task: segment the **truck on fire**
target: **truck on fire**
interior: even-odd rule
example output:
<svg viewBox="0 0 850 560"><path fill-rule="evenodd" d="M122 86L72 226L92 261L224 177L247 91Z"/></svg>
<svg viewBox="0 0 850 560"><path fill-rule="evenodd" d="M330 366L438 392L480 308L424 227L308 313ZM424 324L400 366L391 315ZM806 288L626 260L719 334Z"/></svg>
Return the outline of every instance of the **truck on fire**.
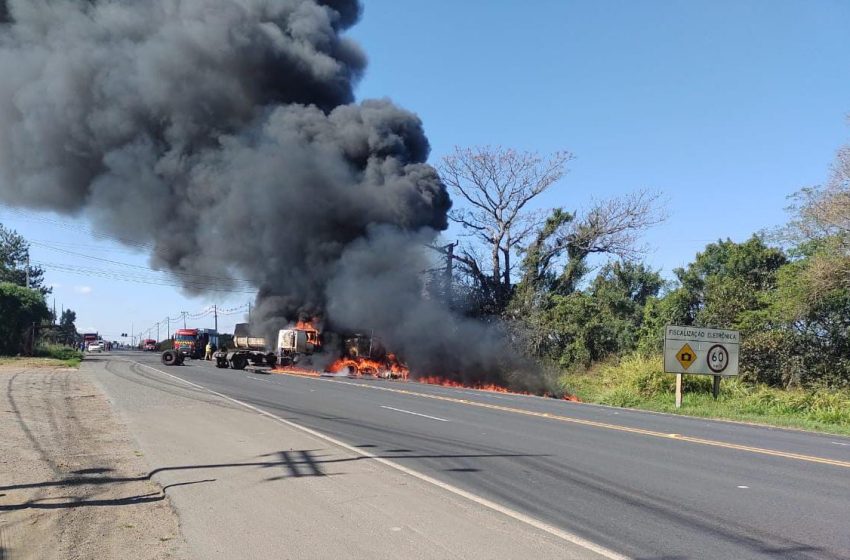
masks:
<svg viewBox="0 0 850 560"><path fill-rule="evenodd" d="M278 330L275 347L268 347L266 338L251 335L248 323L237 324L234 334L234 348L229 351L220 351L215 354L216 367L244 370L250 362L253 366L287 369L297 366L302 370L313 367L311 357L317 353L334 349L338 354L336 359L322 361L331 364L322 368L323 372L373 376L389 378L403 378L407 376L407 368L392 354L387 352L379 341L373 335L355 334L341 336L335 333L325 332L323 336L311 323L299 322L295 326Z"/></svg>
<svg viewBox="0 0 850 560"><path fill-rule="evenodd" d="M311 355L321 346L318 330L309 325L300 323L293 328L279 330L275 347L269 347L266 338L251 333L249 324L245 323L236 324L233 339L234 348L228 351L220 350L215 355L216 366L220 368L229 368L241 370L249 365L274 367L279 364L283 366L295 364L305 356Z"/></svg>

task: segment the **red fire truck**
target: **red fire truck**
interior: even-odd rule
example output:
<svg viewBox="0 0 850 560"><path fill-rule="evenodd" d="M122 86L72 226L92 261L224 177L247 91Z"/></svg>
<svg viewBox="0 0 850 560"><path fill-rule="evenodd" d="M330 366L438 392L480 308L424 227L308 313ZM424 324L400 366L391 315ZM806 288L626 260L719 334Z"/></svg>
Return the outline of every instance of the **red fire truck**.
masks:
<svg viewBox="0 0 850 560"><path fill-rule="evenodd" d="M175 334L174 339L174 350L186 357L194 359L203 359L206 345L210 342L218 344L218 336L215 330L209 329L178 329Z"/></svg>

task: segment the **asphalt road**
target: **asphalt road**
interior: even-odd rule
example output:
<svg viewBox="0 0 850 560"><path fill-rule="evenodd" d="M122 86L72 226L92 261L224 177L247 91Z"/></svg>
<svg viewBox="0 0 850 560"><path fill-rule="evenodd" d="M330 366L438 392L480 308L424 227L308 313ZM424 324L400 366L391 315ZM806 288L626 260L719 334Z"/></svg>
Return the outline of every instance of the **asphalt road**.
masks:
<svg viewBox="0 0 850 560"><path fill-rule="evenodd" d="M850 438L585 405L548 399L389 381L313 378L218 370L211 363L187 361L185 367L161 367L158 354L114 353L112 359L140 362L369 452L633 558L679 559L692 558L850 558Z"/></svg>

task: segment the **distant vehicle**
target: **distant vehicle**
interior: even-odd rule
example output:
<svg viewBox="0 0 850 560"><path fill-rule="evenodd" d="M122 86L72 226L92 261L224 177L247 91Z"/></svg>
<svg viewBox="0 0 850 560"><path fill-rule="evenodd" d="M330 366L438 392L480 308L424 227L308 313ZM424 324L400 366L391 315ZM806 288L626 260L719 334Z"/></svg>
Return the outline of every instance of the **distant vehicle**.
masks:
<svg viewBox="0 0 850 560"><path fill-rule="evenodd" d="M156 351L157 347L157 341L152 339L145 339L143 343L143 349L146 351Z"/></svg>
<svg viewBox="0 0 850 560"><path fill-rule="evenodd" d="M103 343L93 342L95 343L90 343L87 348L88 352L93 353L99 353L103 352L104 348L105 347L101 344Z"/></svg>

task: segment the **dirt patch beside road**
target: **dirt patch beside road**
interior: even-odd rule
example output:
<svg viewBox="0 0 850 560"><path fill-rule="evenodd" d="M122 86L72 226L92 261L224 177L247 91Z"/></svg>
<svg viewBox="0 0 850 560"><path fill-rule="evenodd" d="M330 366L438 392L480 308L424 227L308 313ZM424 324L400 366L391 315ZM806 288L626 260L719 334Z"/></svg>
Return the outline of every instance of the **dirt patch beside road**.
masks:
<svg viewBox="0 0 850 560"><path fill-rule="evenodd" d="M107 559L114 558L148 560L186 557L185 544L180 534L177 517L162 487L150 480L148 467L124 427L116 418L104 394L76 370L57 368L34 368L25 364L0 365L0 535L0 560L45 559Z"/></svg>

